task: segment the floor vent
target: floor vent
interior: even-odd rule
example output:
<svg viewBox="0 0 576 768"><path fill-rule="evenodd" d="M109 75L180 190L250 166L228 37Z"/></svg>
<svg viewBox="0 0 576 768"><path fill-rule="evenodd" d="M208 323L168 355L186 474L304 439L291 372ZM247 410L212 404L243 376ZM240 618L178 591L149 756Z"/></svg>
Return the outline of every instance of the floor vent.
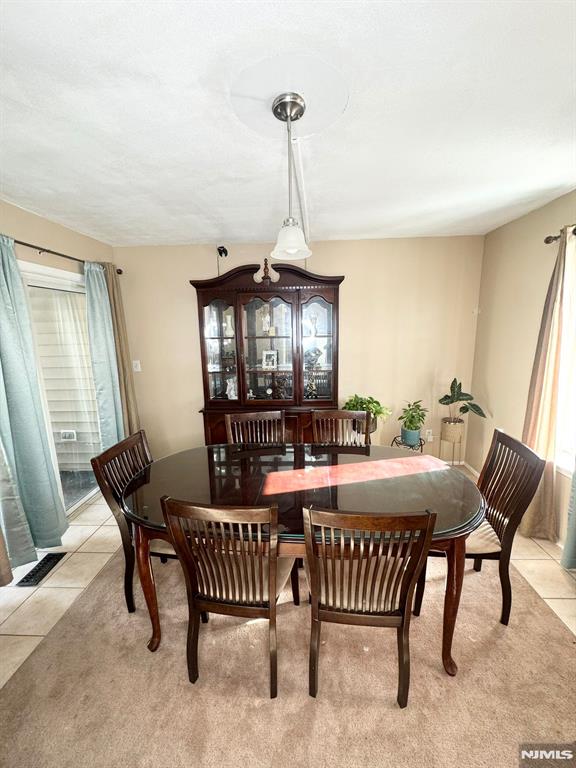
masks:
<svg viewBox="0 0 576 768"><path fill-rule="evenodd" d="M44 556L33 569L15 585L19 587L29 587L38 585L45 577L67 553L65 552L60 552L58 553L50 553Z"/></svg>

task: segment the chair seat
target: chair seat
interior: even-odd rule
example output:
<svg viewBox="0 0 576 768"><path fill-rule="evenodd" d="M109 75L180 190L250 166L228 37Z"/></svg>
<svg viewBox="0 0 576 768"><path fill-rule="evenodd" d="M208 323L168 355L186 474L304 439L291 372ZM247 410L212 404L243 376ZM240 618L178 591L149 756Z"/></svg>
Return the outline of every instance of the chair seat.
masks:
<svg viewBox="0 0 576 768"><path fill-rule="evenodd" d="M466 541L466 554L489 554L501 551L501 544L496 533L488 521L484 520L479 527L470 535Z"/></svg>
<svg viewBox="0 0 576 768"><path fill-rule="evenodd" d="M175 556L175 551L171 543L165 540L161 539L153 539L150 543L150 549L151 553L165 554Z"/></svg>
<svg viewBox="0 0 576 768"><path fill-rule="evenodd" d="M277 587L276 592L278 597L289 579L291 571L295 561L293 558L279 557L277 560L277 576L276 574Z"/></svg>

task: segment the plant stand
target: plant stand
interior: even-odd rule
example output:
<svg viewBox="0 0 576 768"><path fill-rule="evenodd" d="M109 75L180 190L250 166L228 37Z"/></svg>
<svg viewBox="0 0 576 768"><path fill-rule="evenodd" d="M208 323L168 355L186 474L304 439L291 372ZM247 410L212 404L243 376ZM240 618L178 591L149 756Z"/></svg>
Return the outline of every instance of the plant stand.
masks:
<svg viewBox="0 0 576 768"><path fill-rule="evenodd" d="M409 449L413 451L423 453L423 448L425 441L420 437L419 442L413 445L409 445L402 442L400 434L399 436L394 437L391 443L391 447L400 447Z"/></svg>
<svg viewBox="0 0 576 768"><path fill-rule="evenodd" d="M453 421L446 419L442 419L441 434L440 438L441 440L452 444L452 458L451 465L455 466L455 448L458 444L458 454L459 458L458 463L461 464L461 449L463 437L464 425L463 420Z"/></svg>
<svg viewBox="0 0 576 768"><path fill-rule="evenodd" d="M455 448L457 444L458 446L458 464L462 463L461 462L461 446L462 444L460 440L460 442L448 441L444 441L446 442L450 442L452 446L452 453L451 466L455 466L456 462L455 461Z"/></svg>

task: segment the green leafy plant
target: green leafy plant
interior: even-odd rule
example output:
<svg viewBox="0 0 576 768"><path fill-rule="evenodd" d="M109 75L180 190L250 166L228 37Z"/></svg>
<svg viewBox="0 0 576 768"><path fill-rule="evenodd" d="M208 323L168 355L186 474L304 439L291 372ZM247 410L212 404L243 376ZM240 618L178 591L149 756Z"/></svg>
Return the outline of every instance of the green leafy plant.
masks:
<svg viewBox="0 0 576 768"><path fill-rule="evenodd" d="M398 421L402 422L404 429L409 430L420 430L425 422L428 409L422 407L421 402L423 401L419 400L408 404L403 409Z"/></svg>
<svg viewBox="0 0 576 768"><path fill-rule="evenodd" d="M358 411L369 411L375 419L379 417L387 418L391 415L392 411L390 408L382 405L379 401L372 397L364 397L356 394L349 398L343 406L343 410Z"/></svg>
<svg viewBox="0 0 576 768"><path fill-rule="evenodd" d="M485 419L486 415L480 406L473 402L473 395L462 391L461 383L454 378L450 386L450 393L446 394L439 399L439 403L449 407L449 421L456 422L460 420L456 412L456 405L461 402L465 403L458 408L460 414L465 414L470 411Z"/></svg>

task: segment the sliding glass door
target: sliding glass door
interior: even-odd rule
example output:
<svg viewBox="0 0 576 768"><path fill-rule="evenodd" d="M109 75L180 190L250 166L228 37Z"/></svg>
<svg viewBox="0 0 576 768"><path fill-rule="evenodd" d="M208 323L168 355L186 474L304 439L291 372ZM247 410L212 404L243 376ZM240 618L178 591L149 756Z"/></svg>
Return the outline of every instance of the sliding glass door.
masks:
<svg viewBox="0 0 576 768"><path fill-rule="evenodd" d="M70 511L98 487L90 465L90 458L101 452L101 443L94 383L88 341L86 306L83 276L47 268L37 269L23 276L28 287L32 322L34 331L40 379L54 441L58 466L66 509Z"/></svg>

